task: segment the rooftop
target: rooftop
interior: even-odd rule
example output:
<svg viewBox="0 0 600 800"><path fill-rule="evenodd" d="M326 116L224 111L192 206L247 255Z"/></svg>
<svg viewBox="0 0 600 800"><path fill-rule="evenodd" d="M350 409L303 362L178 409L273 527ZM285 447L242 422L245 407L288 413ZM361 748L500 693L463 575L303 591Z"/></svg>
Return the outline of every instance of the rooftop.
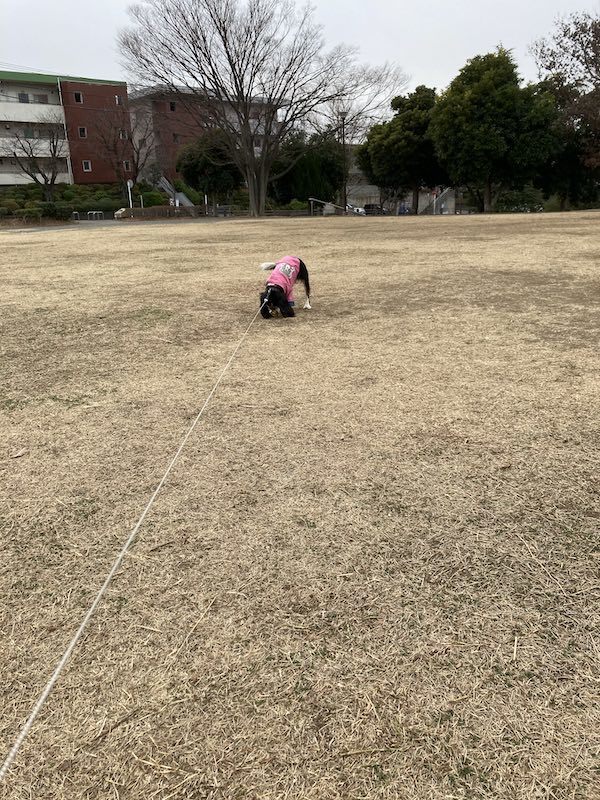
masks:
<svg viewBox="0 0 600 800"><path fill-rule="evenodd" d="M56 84L58 80L94 84L126 85L124 81L110 80L79 77L53 74L39 73L4 71L0 70L0 82L5 81L41 84Z"/></svg>

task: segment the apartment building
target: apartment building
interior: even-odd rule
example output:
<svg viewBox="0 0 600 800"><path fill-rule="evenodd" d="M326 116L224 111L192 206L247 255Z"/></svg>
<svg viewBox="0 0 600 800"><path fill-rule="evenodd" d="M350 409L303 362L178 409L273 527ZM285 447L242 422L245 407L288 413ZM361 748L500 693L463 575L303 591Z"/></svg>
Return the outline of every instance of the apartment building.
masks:
<svg viewBox="0 0 600 800"><path fill-rule="evenodd" d="M150 151L145 159L147 167L157 168L171 183L179 177L176 167L179 151L186 145L198 138L203 129L198 120L198 115L190 105L193 100L184 103L180 95L160 87L155 87L132 92L130 99L130 104L133 138L139 140L143 136Z"/></svg>
<svg viewBox="0 0 600 800"><path fill-rule="evenodd" d="M130 96L130 105L132 125L132 133L134 140L144 136L151 150L145 163L157 168L171 183L180 177L176 167L181 149L201 137L208 127L214 127L208 120L203 125L203 118L208 112L197 95L182 88L177 92L164 87L156 86L132 92ZM250 116L257 151L261 148L264 137L264 128L263 117L269 108L261 98L257 98L251 103ZM231 123L238 127L237 116L232 105L229 110L228 116Z"/></svg>
<svg viewBox="0 0 600 800"><path fill-rule="evenodd" d="M58 75L0 71L0 185L14 185L32 182L32 178L19 166L18 161L27 163L37 159L43 165L54 159L58 168L57 183L108 183L127 178L133 171L127 85L121 82Z"/></svg>

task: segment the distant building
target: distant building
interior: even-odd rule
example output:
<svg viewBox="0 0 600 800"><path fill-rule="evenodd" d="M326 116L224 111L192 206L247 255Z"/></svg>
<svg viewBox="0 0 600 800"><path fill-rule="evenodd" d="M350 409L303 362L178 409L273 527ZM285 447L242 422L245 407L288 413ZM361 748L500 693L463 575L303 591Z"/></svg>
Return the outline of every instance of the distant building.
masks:
<svg viewBox="0 0 600 800"><path fill-rule="evenodd" d="M130 106L134 141L139 131L146 135L151 130L153 152L146 164L156 168L172 183L180 177L176 167L178 158L182 148L198 139L211 125L201 99L198 95L182 87L177 91L165 87L157 86L133 91L130 96ZM262 144L264 129L261 117L268 106L258 97L251 105L250 117L255 123L254 135L257 150ZM228 119L237 127L237 118L233 105L228 112ZM206 124L203 124L203 116L207 116Z"/></svg>
<svg viewBox="0 0 600 800"><path fill-rule="evenodd" d="M28 150L41 159L50 156L49 141L54 133L62 128L64 140L59 152L60 168L56 183L110 183L127 177L133 168L127 143L131 136L128 113L127 83L86 78L44 74L0 71L0 185L28 184L33 180L20 168L10 151L21 142L20 158L26 158ZM110 140L121 139L121 143Z"/></svg>
<svg viewBox="0 0 600 800"><path fill-rule="evenodd" d="M351 144L348 148L349 157L347 191L347 202L358 207L363 207L367 204L381 204L381 192L380 188L370 183L359 167L356 161L355 154L357 146Z"/></svg>
<svg viewBox="0 0 600 800"><path fill-rule="evenodd" d="M152 152L147 160L147 167L158 168L159 172L172 183L179 177L176 166L180 149L198 138L203 129L198 120L198 116L178 94L161 87L153 87L132 92L130 102L133 135L134 139L142 130L146 136L150 134Z"/></svg>

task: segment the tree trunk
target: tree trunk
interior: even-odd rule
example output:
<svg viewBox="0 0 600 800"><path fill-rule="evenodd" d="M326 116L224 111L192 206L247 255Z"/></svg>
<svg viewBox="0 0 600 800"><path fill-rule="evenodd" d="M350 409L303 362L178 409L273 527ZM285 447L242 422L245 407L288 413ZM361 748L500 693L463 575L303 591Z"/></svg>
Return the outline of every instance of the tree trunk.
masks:
<svg viewBox="0 0 600 800"><path fill-rule="evenodd" d="M53 184L49 183L44 183L44 197L47 202L52 202L53 200L54 188Z"/></svg>
<svg viewBox="0 0 600 800"><path fill-rule="evenodd" d="M264 215L266 200L267 182L266 175L262 175L262 171L256 172L249 169L246 174L249 194L249 206L250 216L255 217L259 217Z"/></svg>
<svg viewBox="0 0 600 800"><path fill-rule="evenodd" d="M412 202L411 213L416 216L418 213L420 186L415 186L417 187L413 187L412 194Z"/></svg>
<svg viewBox="0 0 600 800"><path fill-rule="evenodd" d="M559 195L559 208L562 213L566 210L567 202L567 196L565 195Z"/></svg>
<svg viewBox="0 0 600 800"><path fill-rule="evenodd" d="M492 210L492 192L491 183L489 180L484 187L483 201L484 205L483 209L484 213L490 213Z"/></svg>
<svg viewBox="0 0 600 800"><path fill-rule="evenodd" d="M247 170L246 175L249 197L249 211L251 217L259 217L259 205L257 193L257 185L256 174L251 170Z"/></svg>

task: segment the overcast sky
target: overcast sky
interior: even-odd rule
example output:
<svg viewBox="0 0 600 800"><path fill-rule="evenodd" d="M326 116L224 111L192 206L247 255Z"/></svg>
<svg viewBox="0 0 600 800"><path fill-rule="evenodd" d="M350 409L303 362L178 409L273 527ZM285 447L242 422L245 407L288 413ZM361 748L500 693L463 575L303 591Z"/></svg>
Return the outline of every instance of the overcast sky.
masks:
<svg viewBox="0 0 600 800"><path fill-rule="evenodd" d="M551 32L556 16L584 10L600 12L600 0L431 0L422 4L405 0L315 0L316 16L323 25L326 38L330 45L342 42L360 47L359 61L377 64L387 60L397 62L410 78L410 89L421 83L440 89L446 87L468 58L493 50L499 43L514 52L522 77L527 80L536 80L535 66L527 51L532 41ZM117 31L127 24L127 0L113 0L74 4L65 0L28 0L25 7L22 0L0 0L0 69L32 70L88 77L126 79L127 73L120 63L115 41Z"/></svg>

